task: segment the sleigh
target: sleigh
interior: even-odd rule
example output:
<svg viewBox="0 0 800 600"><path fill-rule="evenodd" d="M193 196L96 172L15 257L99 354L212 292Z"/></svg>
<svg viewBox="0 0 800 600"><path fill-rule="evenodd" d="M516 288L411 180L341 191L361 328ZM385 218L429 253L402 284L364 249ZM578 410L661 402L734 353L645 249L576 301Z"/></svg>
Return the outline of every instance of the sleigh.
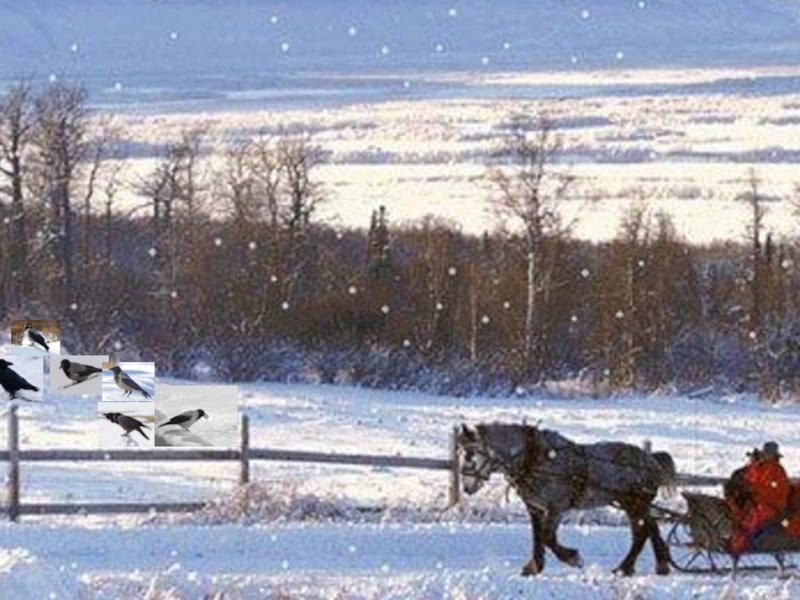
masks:
<svg viewBox="0 0 800 600"><path fill-rule="evenodd" d="M690 573L716 573L771 570L777 569L782 576L796 565L791 560L793 554L800 553L800 536L790 534L786 529L787 514L767 524L753 536L748 545L742 553L734 555L728 550L728 541L734 531L734 523L728 506L722 498L705 494L682 492L687 504L687 512L683 514L669 512L668 516L674 523L666 539L670 552L670 562L678 571Z"/></svg>

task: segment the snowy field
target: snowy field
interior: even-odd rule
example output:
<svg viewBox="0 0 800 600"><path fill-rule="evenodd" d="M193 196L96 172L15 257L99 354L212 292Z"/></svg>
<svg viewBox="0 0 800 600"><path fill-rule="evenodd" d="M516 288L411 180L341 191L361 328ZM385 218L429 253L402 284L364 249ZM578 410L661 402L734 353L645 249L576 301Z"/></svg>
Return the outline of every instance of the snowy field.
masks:
<svg viewBox="0 0 800 600"><path fill-rule="evenodd" d="M52 501L222 501L222 507L197 516L25 517L21 526L0 525L0 577L4 588L59 598L158 598L153 589L174 594L163 597L193 599L215 590L226 592L226 598L494 599L499 598L699 598L788 599L800 595L800 581L761 574L738 578L676 575L664 579L652 575L652 553L646 548L634 579L619 579L609 574L627 548L628 531L619 518L575 517L561 529L565 540L580 547L587 566L577 571L550 560L544 576L530 581L517 575L528 556L530 535L522 505L499 479L457 509L446 510L448 474L436 471L254 462L251 476L262 496L258 516L240 519L230 505L238 471L234 463L79 463L22 465L23 500ZM800 474L800 406L766 405L745 397L627 397L601 400L556 391L518 398L456 398L315 385L240 384L240 406L251 416L251 445L257 447L447 458L451 429L461 422L537 420L580 441L615 439L638 444L649 438L655 449L671 451L681 472L722 476L741 464L748 449L769 439L780 441L789 473ZM54 398L46 396L43 404L20 404L22 447L96 447L97 402L92 397ZM160 399L207 398L208 387L175 380L158 381ZM664 497L657 501L680 509L678 499ZM210 409L209 427L221 408Z"/></svg>

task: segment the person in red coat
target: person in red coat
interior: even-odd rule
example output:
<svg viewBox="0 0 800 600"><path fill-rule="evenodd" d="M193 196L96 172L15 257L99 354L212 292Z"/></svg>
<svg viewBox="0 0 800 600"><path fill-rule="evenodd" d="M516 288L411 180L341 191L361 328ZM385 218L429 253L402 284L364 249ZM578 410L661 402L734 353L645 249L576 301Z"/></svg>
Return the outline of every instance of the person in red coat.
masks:
<svg viewBox="0 0 800 600"><path fill-rule="evenodd" d="M737 520L735 533L730 540L730 551L735 554L745 551L754 538L772 521L784 512L787 507L790 489L790 481L780 462L781 456L777 442L771 441L764 444L758 459L748 466L743 476L751 491L751 504L742 516Z"/></svg>

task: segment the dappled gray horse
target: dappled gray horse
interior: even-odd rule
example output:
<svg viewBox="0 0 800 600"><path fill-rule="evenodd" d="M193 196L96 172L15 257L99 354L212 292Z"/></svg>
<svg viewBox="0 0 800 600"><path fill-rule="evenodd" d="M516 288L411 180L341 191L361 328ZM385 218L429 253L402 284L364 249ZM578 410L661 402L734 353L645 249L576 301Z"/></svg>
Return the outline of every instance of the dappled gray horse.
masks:
<svg viewBox="0 0 800 600"><path fill-rule="evenodd" d="M464 491L468 494L475 494L494 472L502 473L516 491L525 505L531 520L533 543L532 557L523 569L522 575L534 575L543 571L545 547L549 548L559 560L574 567L583 564L577 550L560 545L557 538L557 530L562 514L568 510L600 507L610 505L623 510L629 519L632 535L632 546L615 571L625 575L633 574L636 561L649 537L656 557L656 572L663 575L669 572L669 552L649 509L659 487L672 485L675 475L675 467L671 456L665 452L649 453L633 445L617 442L577 444L555 432L526 425L492 423L477 425L473 430L463 424L457 439L462 459L461 471Z"/></svg>

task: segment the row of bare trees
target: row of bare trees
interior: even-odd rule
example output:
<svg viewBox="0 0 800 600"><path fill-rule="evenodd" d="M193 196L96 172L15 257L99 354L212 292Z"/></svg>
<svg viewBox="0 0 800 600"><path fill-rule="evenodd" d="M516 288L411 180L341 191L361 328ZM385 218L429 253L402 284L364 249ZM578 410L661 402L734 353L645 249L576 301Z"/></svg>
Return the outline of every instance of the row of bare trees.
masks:
<svg viewBox="0 0 800 600"><path fill-rule="evenodd" d="M305 377L392 386L425 386L441 391L511 390L556 378L581 377L603 388L717 384L756 389L772 397L795 390L800 356L795 339L800 330L800 282L794 245L774 242L762 225L765 206L755 174L742 197L752 209L747 243L698 248L682 241L667 216L650 213L644 204L632 203L612 243L594 244L573 240L559 204L569 199L573 178L560 164L561 143L551 121L513 118L507 126L506 142L491 159L488 175L494 189L492 203L505 227L479 237L462 234L451 222L433 218L398 228L383 207L376 208L367 230L338 230L314 220L325 194L314 173L326 156L306 135L259 136L231 143L220 160L210 161L204 130L188 130L159 149L152 170L138 178L124 177L124 133L114 129L112 119L90 116L82 87L57 82L39 89L23 83L11 88L0 104L0 216L7 234L0 241L0 315L59 318L73 350L158 360L160 369L181 373L206 362L219 376L231 379ZM138 205L118 201L122 191L137 198Z"/></svg>

